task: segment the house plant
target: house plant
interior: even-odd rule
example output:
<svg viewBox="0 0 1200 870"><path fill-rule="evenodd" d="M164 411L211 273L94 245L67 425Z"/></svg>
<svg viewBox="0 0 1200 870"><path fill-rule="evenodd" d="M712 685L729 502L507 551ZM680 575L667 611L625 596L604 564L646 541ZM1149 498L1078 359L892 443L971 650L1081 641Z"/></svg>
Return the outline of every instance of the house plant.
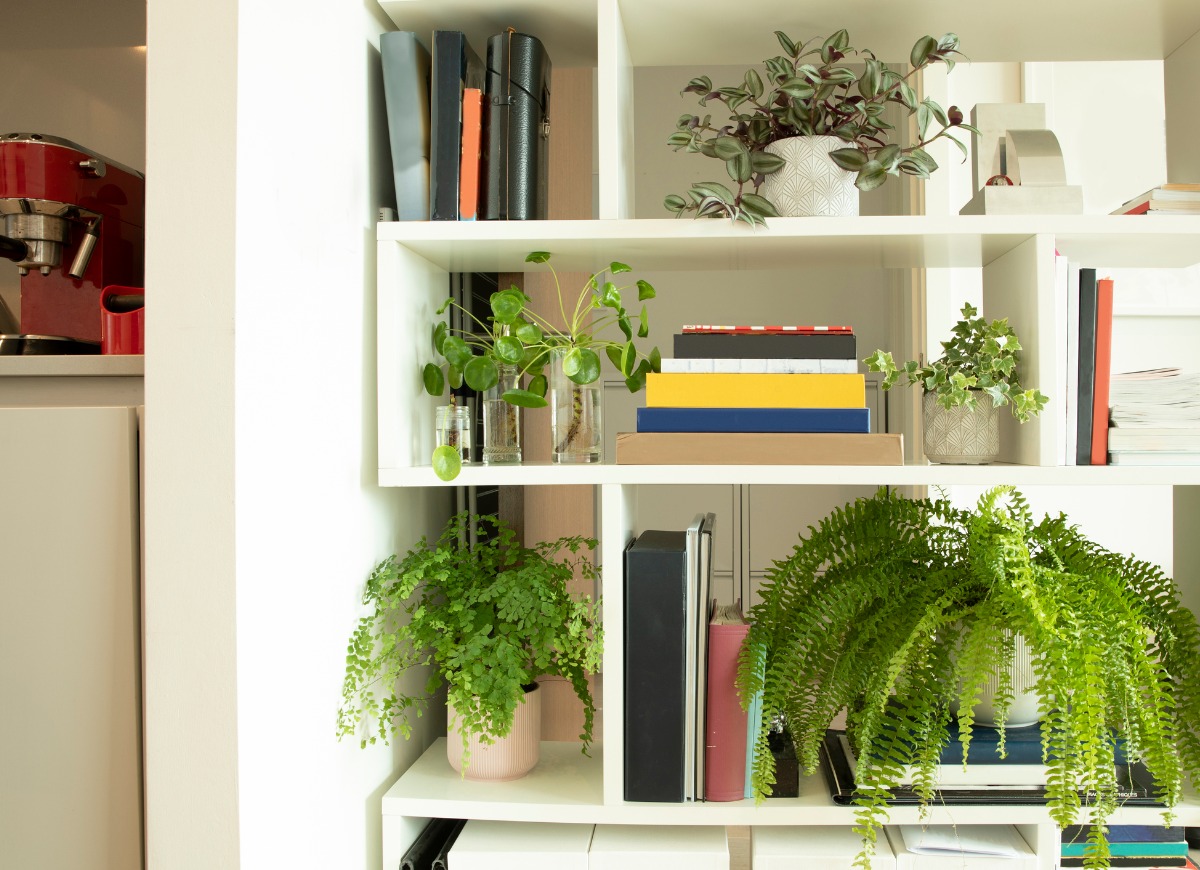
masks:
<svg viewBox="0 0 1200 870"><path fill-rule="evenodd" d="M967 302L961 310L962 317L952 329L952 339L941 343L943 354L938 360L924 364L912 359L898 369L892 354L878 349L863 361L871 372L883 372L882 390L889 390L903 376L910 386L920 384L924 392L924 451L931 461L951 463L986 463L995 459L999 451L998 408L1011 404L1012 415L1020 422L1025 422L1039 414L1049 400L1040 390L1023 388L1019 380L1020 342L1006 318L988 321L978 315L978 310Z"/></svg>
<svg viewBox="0 0 1200 870"><path fill-rule="evenodd" d="M646 302L655 297L655 289L648 281L638 279L633 285L619 287L610 279L632 271L628 265L613 260L606 269L591 274L578 294L567 296L547 252L531 252L525 262L546 264L553 276L558 307L556 320L526 306L521 313L522 321L512 332L523 346L522 371L532 376L527 388L510 390L503 395L508 402L531 407L545 407L549 390L553 435L553 461L558 462L599 462L602 456L601 351L624 377L629 392L636 392L645 386L646 374L660 370L661 354L655 346L647 354L636 347L634 338L646 338L650 332ZM626 309L622 293L636 287L640 311L636 316ZM620 338L612 334L613 326L620 330Z"/></svg>
<svg viewBox="0 0 1200 870"><path fill-rule="evenodd" d="M934 766L947 742L953 701L965 759L982 685L996 679L998 726L1003 730L1015 631L1030 645L1037 688L1047 706L1042 732L1050 816L1061 826L1073 823L1081 806L1080 792L1091 793L1095 830L1087 866L1105 867L1107 850L1101 827L1118 803L1114 761L1115 735L1131 760L1141 760L1153 775L1167 815L1180 797L1183 780L1200 778L1200 631L1171 580L1156 566L1102 549L1060 516L1034 521L1026 501L1009 486L985 492L974 509L958 509L944 500L908 499L885 491L835 510L769 571L739 665L738 685L744 700L761 691L763 711L752 783L759 797L770 793L774 776L765 727L777 712L786 715L802 765L812 772L829 722L845 708L848 734L856 750L856 818L865 839L858 865L866 867L878 829L887 816L886 789L898 785L905 764L917 768L913 785L926 803L934 798Z"/></svg>
<svg viewBox="0 0 1200 870"><path fill-rule="evenodd" d="M690 113L680 116L668 145L722 160L735 190L718 181L694 184L685 196L667 195L663 205L673 213L695 212L697 216L724 216L754 224L772 216L806 214L857 214L857 190L868 191L882 185L889 175L906 174L926 179L938 166L925 147L943 137L955 142L967 157L967 149L950 131L956 127L973 132L956 106L946 110L930 99L919 100L910 82L915 73L939 61L953 69L959 38L950 32L939 38L921 36L910 53L911 70L902 73L879 61L871 51L851 47L846 29L799 44L780 31L774 32L785 54L764 60L765 77L755 68L747 70L741 83L715 88L709 76L694 77L681 92L697 94L703 107L711 101L722 103L730 115L725 123ZM812 168L829 171L816 188L833 189L817 210L803 210L802 203L817 203L818 189L805 190L796 208L783 208L777 199L804 181L791 171L779 175L786 162L780 151L819 148L801 160ZM916 118L917 142L906 147L892 142L894 126L884 116L888 105Z"/></svg>
<svg viewBox="0 0 1200 870"><path fill-rule="evenodd" d="M575 601L568 593L568 584L577 577L595 580L598 574L589 556L597 541L577 536L526 546L520 546L512 529L493 515L477 517L479 544L468 545L469 513L459 513L449 519L436 543L430 546L425 537L402 557L391 556L376 565L365 586L363 600L372 610L361 618L349 641L337 731L339 738L357 735L364 727L363 746L399 733L406 738L411 734L411 717L423 715L430 695L444 683L452 710L448 753L461 755L468 775L472 736L487 745L509 735L527 688L541 675L557 675L569 680L583 704L584 724L581 736L585 753L592 739L595 704L586 678L599 667L602 637L597 604L587 596ZM432 666L424 692L414 696L397 689L397 680L408 668Z"/></svg>

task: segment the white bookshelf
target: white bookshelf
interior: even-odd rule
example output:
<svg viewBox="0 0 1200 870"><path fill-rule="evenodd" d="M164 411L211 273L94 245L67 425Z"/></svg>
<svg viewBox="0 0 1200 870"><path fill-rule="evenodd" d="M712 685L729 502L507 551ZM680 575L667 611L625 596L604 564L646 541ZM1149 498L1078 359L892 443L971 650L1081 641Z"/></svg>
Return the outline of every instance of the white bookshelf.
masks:
<svg viewBox="0 0 1200 870"><path fill-rule="evenodd" d="M469 465L450 484L437 479L430 468L435 399L423 393L419 369L432 359L428 337L435 310L445 298L450 272L524 272L529 251L549 251L559 272L591 271L615 256L642 272L817 270L852 262L856 268L900 274L922 269L965 268L981 270L985 311L1004 310L1026 346L1023 381L1050 394L1062 330L1053 306L1055 249L1076 261L1116 267L1181 267L1200 263L1200 217L1052 216L915 216L773 219L765 229L714 221L633 218L636 67L749 65L774 52L771 29L816 34L847 26L854 45L868 45L884 58L906 58L916 35L955 30L972 61L1158 59L1195 50L1200 30L1200 5L1192 0L1013 2L1003 6L920 0L902 7L871 0L795 2L746 0L733 20L721 6L685 0L516 0L502 5L476 0L381 0L380 6L401 30L462 29L481 52L488 36L510 25L543 38L556 67L595 67L597 80L598 220L522 222L395 222L378 224L378 482L384 486L416 487L586 484L598 488L605 627L602 744L584 758L574 744L543 744L543 760L530 776L513 783L484 785L461 780L444 761L444 742L436 742L383 797L385 861L398 854L395 840L413 829L403 821L434 816L592 823L675 824L851 824L853 810L833 805L819 775L803 780L801 797L764 803L633 805L622 801L622 549L635 530L646 526L638 511L638 487L665 484L842 485L924 487L964 485L1141 486L1200 485L1200 467L1060 467L1055 450L1062 416L1059 396L1037 422L1002 431L1003 462L987 466L639 466ZM935 822L1019 824L1046 870L1056 866L1056 833L1044 807L932 807L928 819ZM1126 808L1110 821L1151 824L1160 817L1152 808ZM1200 824L1200 802L1192 799L1177 811L1175 824ZM917 822L917 809L895 807L890 822ZM1073 38L1085 21L1088 38ZM672 289L655 280L660 296Z"/></svg>

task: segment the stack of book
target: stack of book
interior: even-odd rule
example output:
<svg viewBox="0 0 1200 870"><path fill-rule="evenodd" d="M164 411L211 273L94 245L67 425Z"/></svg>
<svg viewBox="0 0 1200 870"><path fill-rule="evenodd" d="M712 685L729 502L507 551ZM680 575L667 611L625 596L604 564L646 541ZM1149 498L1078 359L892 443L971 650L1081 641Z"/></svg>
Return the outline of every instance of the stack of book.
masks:
<svg viewBox="0 0 1200 870"><path fill-rule="evenodd" d="M1138 868L1142 870L1195 867L1188 859L1188 845L1183 827L1167 827L1160 825L1108 825L1106 836L1111 857L1108 862L1112 868ZM1063 829L1060 868L1082 867L1089 848L1088 841L1091 825L1073 825Z"/></svg>
<svg viewBox="0 0 1200 870"><path fill-rule="evenodd" d="M398 218L404 220L546 219L547 215L548 143L545 125L550 89L551 63L540 41L535 36L507 31L489 38L484 60L460 30L434 30L428 39L409 30L382 34L380 50Z"/></svg>
<svg viewBox="0 0 1200 870"><path fill-rule="evenodd" d="M1175 367L1116 374L1111 383L1110 427L1108 434L1108 447L1111 465L1200 465L1200 374L1183 372Z"/></svg>
<svg viewBox="0 0 1200 870"><path fill-rule="evenodd" d="M956 729L952 724L949 729L951 739L943 750L937 772L937 802L949 805L1045 804L1048 771L1042 760L1042 739L1040 726L1005 729L1006 756L1002 758L998 752L999 736L997 729L977 726L973 729L966 766ZM855 777L857 761L845 731L829 730L821 752L821 764L835 804L850 804L857 788ZM1119 751L1116 772L1120 800L1126 804L1161 806L1154 794L1153 781L1143 764L1127 764ZM918 804L921 800L909 779L890 791L888 801L897 804Z"/></svg>
<svg viewBox="0 0 1200 870"><path fill-rule="evenodd" d="M1190 183L1167 183L1148 191L1126 202L1112 213L1117 214L1193 215L1200 214L1200 184Z"/></svg>
<svg viewBox="0 0 1200 870"><path fill-rule="evenodd" d="M855 336L849 326L700 326L686 326L674 339L674 357L662 360L662 372L647 374L646 407L637 410L637 432L617 435L617 464L767 464L902 465L901 435L870 435L870 416L866 406L865 379L858 371Z"/></svg>

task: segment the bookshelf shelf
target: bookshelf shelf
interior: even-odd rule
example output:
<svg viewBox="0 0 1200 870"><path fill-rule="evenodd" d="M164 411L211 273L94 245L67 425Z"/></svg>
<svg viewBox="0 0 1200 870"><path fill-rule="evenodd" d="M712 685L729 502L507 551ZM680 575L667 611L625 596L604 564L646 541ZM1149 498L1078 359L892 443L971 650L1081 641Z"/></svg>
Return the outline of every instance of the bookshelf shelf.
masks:
<svg viewBox="0 0 1200 870"><path fill-rule="evenodd" d="M863 269L966 267L985 266L1038 234L1053 236L1063 254L1084 262L1101 259L1111 267L1187 266L1200 262L1200 216L1165 216L1077 215L1071 216L893 216L846 218L777 218L758 228L721 220L661 219L619 219L595 221L487 222L391 222L378 224L377 240L396 242L445 271L525 271L524 257L532 250L549 250L559 271L592 271L618 254L638 270L731 270L842 266L849 262Z"/></svg>
<svg viewBox="0 0 1200 870"><path fill-rule="evenodd" d="M532 463L519 466L465 466L458 477L448 482L438 479L429 466L379 469L379 483L383 486L417 486L616 485L694 484L924 486L953 485L992 486L1001 484L1050 486L1173 485L1200 485L1200 466L1157 466L1153 467L1077 466L1046 467L1006 464L975 466L919 465L891 466L821 466L731 465L709 466L666 465L617 465L609 464L562 466L545 463Z"/></svg>
<svg viewBox="0 0 1200 870"><path fill-rule="evenodd" d="M480 783L467 781L451 770L445 760L445 738L439 738L382 797L383 816L429 816L515 821L549 821L561 823L675 825L852 825L854 809L833 804L821 773L801 778L799 797L770 799L758 805L752 800L715 803L663 804L603 801L601 776L603 748L595 746L590 756L583 756L575 742L543 742L539 765L525 778L506 783ZM1012 824L1049 824L1049 816L1044 806L933 806L924 821L933 824L960 824L993 822L998 811ZM1146 807L1120 809L1110 822L1152 824L1161 823L1161 810ZM896 806L889 812L891 824L922 822L917 806ZM1176 808L1176 825L1200 823L1200 805L1192 802Z"/></svg>

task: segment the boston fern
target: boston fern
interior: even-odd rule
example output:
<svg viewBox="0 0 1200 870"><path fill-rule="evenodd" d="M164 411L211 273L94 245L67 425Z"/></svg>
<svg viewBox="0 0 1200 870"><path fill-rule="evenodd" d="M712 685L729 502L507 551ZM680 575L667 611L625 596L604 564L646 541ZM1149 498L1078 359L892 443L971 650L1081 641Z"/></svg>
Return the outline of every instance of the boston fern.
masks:
<svg viewBox="0 0 1200 870"><path fill-rule="evenodd" d="M1182 607L1174 583L1155 565L1112 553L1089 541L1061 515L1035 522L1024 498L1008 486L985 492L974 510L960 509L943 500L911 500L885 491L837 509L770 570L741 659L738 680L743 699L764 693L752 782L759 798L770 793L774 778L773 757L767 749L767 725L777 713L786 716L801 763L811 772L830 721L843 709L856 758L856 819L865 844L856 865L866 868L880 827L888 817L887 790L900 784L906 765L915 769L914 788L926 804L935 799L938 758L950 740L948 725L956 718L965 759L972 732L974 707L990 680L998 680L996 707L1001 729L1011 700L1015 634L1022 635L1031 649L1035 683L1045 711L1042 728L1049 814L1060 826L1075 823L1083 794L1088 795L1095 828L1084 866L1106 867L1109 853L1101 827L1120 802L1114 755L1117 738L1129 760L1146 764L1168 819L1186 779L1200 780L1200 634L1194 616Z"/></svg>
<svg viewBox="0 0 1200 870"><path fill-rule="evenodd" d="M737 84L715 88L709 76L694 77L681 93L698 94L701 107L716 102L723 104L729 116L726 122L690 113L680 116L668 143L676 151L696 152L722 161L737 190L715 181L695 183L685 196L667 195L663 206L678 215L690 211L707 218L724 216L754 224L778 215L775 205L757 192L764 178L784 165L781 158L764 150L774 141L799 136L837 136L847 145L829 154L840 168L856 173L855 186L866 192L883 184L889 175L905 174L926 179L939 166L924 148L943 136L955 143L967 157L966 146L948 132L956 127L974 133L956 106L945 109L931 99L919 99L910 81L921 70L939 61L952 70L959 43L957 35L922 36L910 50L910 69L902 73L879 61L871 51L850 47L848 31L842 29L827 37L797 43L780 30L774 33L785 53L763 61L765 77L752 67ZM906 147L889 142L895 127L883 117L889 104L916 118L917 143Z"/></svg>
<svg viewBox="0 0 1200 870"><path fill-rule="evenodd" d="M400 559L392 555L378 564L367 581L363 599L372 611L361 619L349 641L337 736L356 736L363 725L367 728L360 745L384 741L397 731L407 739L411 733L410 717L422 715L430 696L443 684L459 716L465 754L470 733L489 741L509 734L524 687L541 675L557 675L569 681L583 704L584 728L581 737L585 753L592 739L595 704L586 678L598 669L602 644L597 605L587 595L576 601L567 590L576 577L594 581L598 575L590 557L597 541L577 536L521 547L512 529L493 516L478 516L478 535L488 537L473 547L467 545L469 513L452 516L434 546L424 538ZM413 696L399 689L396 682L409 668L432 665L424 690Z"/></svg>

